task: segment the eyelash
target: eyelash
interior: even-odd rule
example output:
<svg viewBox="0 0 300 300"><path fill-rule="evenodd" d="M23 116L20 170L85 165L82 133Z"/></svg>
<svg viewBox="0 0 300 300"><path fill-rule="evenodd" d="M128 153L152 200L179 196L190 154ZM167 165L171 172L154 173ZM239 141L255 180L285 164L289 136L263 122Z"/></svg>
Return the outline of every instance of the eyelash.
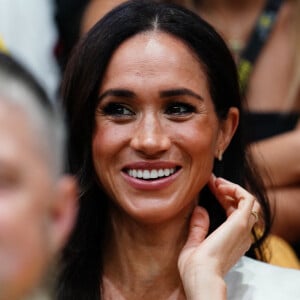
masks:
<svg viewBox="0 0 300 300"><path fill-rule="evenodd" d="M170 115L181 116L185 116L195 112L196 110L195 106L192 105L188 103L178 102L173 102L169 104L168 103L166 110L165 109L165 114Z"/></svg>
<svg viewBox="0 0 300 300"><path fill-rule="evenodd" d="M102 114L116 118L130 118L136 115L136 114L132 109L128 107L128 105L121 103L117 103L111 102L113 103L109 103L103 107L100 111ZM164 110L164 114L170 117L184 117L193 113L197 110L195 106L188 103L182 102L172 102L167 104L165 109Z"/></svg>
<svg viewBox="0 0 300 300"><path fill-rule="evenodd" d="M135 114L128 106L121 103L108 103L102 110L103 114L106 115L116 117L126 117L135 115ZM126 113L123 112L126 111Z"/></svg>

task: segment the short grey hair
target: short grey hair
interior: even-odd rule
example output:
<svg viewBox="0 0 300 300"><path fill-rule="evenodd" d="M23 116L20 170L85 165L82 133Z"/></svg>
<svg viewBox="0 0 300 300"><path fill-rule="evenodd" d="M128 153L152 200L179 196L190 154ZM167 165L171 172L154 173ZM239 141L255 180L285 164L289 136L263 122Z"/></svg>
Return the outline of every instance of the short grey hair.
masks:
<svg viewBox="0 0 300 300"><path fill-rule="evenodd" d="M38 147L40 147L41 153L44 157L43 158L49 165L49 170L56 178L64 171L65 159L65 145L66 131L62 111L59 105L50 100L44 91L35 79L21 64L11 57L4 54L0 54L0 102L4 101L13 105L22 110L28 120L30 126Z"/></svg>

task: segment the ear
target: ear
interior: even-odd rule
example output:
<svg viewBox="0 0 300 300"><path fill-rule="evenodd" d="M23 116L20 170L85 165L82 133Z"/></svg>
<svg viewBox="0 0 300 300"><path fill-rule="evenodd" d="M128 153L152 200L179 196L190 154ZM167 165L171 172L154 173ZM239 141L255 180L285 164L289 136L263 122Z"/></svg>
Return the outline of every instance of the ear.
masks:
<svg viewBox="0 0 300 300"><path fill-rule="evenodd" d="M71 176L65 175L59 179L56 189L55 198L51 204L50 221L51 247L52 251L56 254L63 248L67 241L69 237L74 226L77 214L78 208L78 200L77 185L75 179Z"/></svg>
<svg viewBox="0 0 300 300"><path fill-rule="evenodd" d="M231 107L228 112L227 117L226 119L221 121L219 133L217 142L217 146L215 151L215 155L220 161L222 158L222 156L230 142L238 126L239 122L239 110L235 107Z"/></svg>

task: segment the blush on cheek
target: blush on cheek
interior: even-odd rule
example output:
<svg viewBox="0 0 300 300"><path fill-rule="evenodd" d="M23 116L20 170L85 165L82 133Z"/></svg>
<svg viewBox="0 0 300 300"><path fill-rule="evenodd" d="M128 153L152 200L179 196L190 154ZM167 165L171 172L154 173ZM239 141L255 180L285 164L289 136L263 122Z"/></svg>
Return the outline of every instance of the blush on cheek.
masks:
<svg viewBox="0 0 300 300"><path fill-rule="evenodd" d="M128 140L130 140L132 130L128 130L128 125L104 124L98 124L92 141L92 148L94 159L96 156L104 159L111 156L125 145Z"/></svg>

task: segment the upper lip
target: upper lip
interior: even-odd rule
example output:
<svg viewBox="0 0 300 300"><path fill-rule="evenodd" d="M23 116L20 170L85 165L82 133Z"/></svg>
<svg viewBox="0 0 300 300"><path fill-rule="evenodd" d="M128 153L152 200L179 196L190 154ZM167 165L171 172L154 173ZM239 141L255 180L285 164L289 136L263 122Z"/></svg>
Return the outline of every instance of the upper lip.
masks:
<svg viewBox="0 0 300 300"><path fill-rule="evenodd" d="M140 162L135 162L127 164L122 168L123 170L130 169L138 169L145 170L160 169L177 168L181 167L180 165L174 162L166 161L155 161L151 162L143 161L138 161Z"/></svg>

